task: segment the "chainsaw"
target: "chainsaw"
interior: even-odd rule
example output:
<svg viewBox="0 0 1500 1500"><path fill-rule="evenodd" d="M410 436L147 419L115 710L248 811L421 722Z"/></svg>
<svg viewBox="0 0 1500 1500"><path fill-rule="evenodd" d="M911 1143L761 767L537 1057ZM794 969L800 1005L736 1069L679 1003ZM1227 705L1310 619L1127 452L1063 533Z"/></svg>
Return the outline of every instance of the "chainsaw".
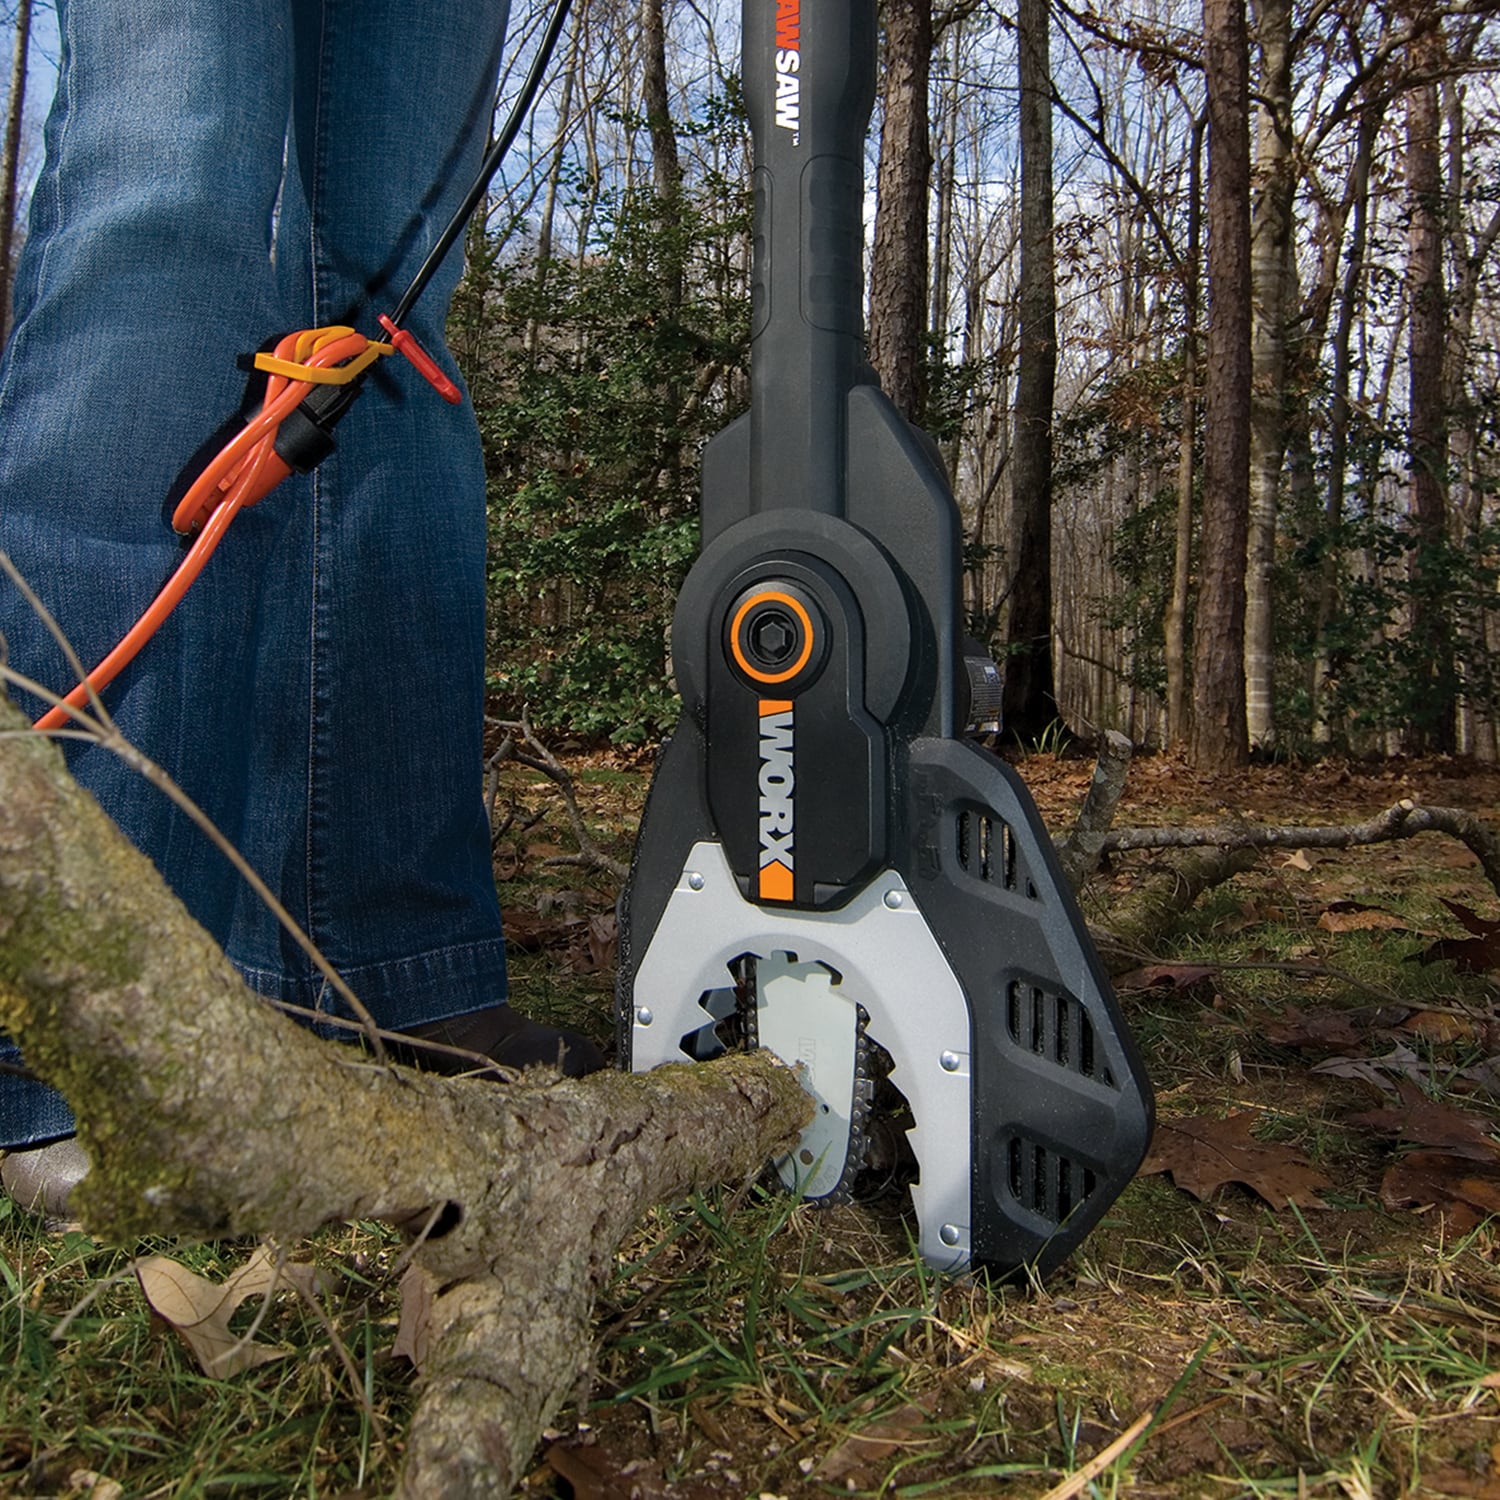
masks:
<svg viewBox="0 0 1500 1500"><path fill-rule="evenodd" d="M961 517L933 443L904 420L877 385L863 357L864 143L876 88L876 0L743 0L743 79L754 144L751 409L708 443L701 462L701 551L678 596L671 654L684 709L653 777L621 906L617 1012L620 1066L636 1071L758 1044L794 1067L817 1104L813 1122L776 1170L790 1189L822 1203L849 1199L869 1156L877 1093L891 1089L904 1100L919 1254L935 1268L1046 1271L1070 1254L1135 1173L1152 1132L1151 1088L1034 804L1014 770L968 735L969 727L998 721L1000 673L961 630Z"/></svg>

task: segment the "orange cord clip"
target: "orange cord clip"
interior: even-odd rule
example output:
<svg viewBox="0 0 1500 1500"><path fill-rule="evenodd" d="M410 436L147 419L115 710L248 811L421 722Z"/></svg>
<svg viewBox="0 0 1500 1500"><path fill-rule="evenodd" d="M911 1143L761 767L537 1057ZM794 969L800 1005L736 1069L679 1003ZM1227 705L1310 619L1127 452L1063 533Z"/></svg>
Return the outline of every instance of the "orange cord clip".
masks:
<svg viewBox="0 0 1500 1500"><path fill-rule="evenodd" d="M80 710L88 703L90 686L97 692L117 677L171 613L201 572L238 511L261 500L292 471L274 450L280 424L313 390L318 371L348 370L350 379L392 346L373 342L347 326L292 333L278 342L273 357L276 362L259 412L234 435L199 475L173 513L172 524L181 535L199 531L183 561L139 620L87 678L33 724L42 731L63 728L71 717L64 704ZM286 370L305 369L312 378L300 380Z"/></svg>

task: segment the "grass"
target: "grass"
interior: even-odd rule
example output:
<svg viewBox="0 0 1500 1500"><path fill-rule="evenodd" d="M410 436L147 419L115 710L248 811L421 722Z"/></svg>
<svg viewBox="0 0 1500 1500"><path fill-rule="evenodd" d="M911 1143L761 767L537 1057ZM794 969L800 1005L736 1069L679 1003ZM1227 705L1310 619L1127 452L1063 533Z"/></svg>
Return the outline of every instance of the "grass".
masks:
<svg viewBox="0 0 1500 1500"><path fill-rule="evenodd" d="M1127 1008L1158 1085L1161 1117L1258 1108L1261 1140L1294 1145L1334 1179L1329 1208L1275 1211L1233 1183L1200 1204L1163 1176L1137 1178L1072 1261L1042 1287L934 1277L915 1259L899 1202L816 1212L757 1185L723 1189L649 1214L625 1246L600 1309L593 1372L548 1442L587 1450L605 1493L700 1496L1042 1497L1148 1413L1156 1420L1125 1450L1075 1486L1087 1500L1140 1497L1477 1495L1500 1482L1500 1237L1488 1222L1457 1231L1438 1209L1389 1211L1379 1199L1383 1171L1402 1150L1349 1120L1378 1101L1366 1085L1312 1072L1318 1053L1275 1043L1267 1025L1289 1007L1359 1016L1373 1057L1402 1037L1430 1067L1425 1095L1476 1110L1494 1104L1456 1091L1492 1033L1403 1033L1399 1018L1440 1007L1488 1022L1497 996L1490 978L1408 961L1429 939L1408 932L1320 932L1317 910L1349 883L1343 856L1296 875L1272 865L1205 898L1156 956L1226 966L1193 990L1128 996ZM278 1297L256 1336L292 1352L228 1382L201 1376L183 1344L147 1311L123 1249L44 1231L0 1201L0 1494L90 1494L82 1471L117 1481L127 1496L374 1495L393 1486L413 1390L409 1365L390 1354L399 1309L392 1274L400 1244L377 1225L348 1226L302 1248L324 1271L323 1307L343 1346L335 1352L321 1320L289 1293ZM602 879L541 861L566 838L546 786L528 779L517 795L538 818L502 852L511 906L597 916L614 897ZM514 956L514 993L526 1007L609 1037L609 975L562 940ZM1396 864L1352 854L1364 889L1422 930L1452 930L1438 893L1493 913L1494 893L1448 865L1427 881L1411 847ZM581 773L593 826L615 830L617 855L641 791L642 773L608 765ZM146 1247L219 1277L247 1258L250 1246ZM528 1494L565 1497L571 1488L539 1459Z"/></svg>

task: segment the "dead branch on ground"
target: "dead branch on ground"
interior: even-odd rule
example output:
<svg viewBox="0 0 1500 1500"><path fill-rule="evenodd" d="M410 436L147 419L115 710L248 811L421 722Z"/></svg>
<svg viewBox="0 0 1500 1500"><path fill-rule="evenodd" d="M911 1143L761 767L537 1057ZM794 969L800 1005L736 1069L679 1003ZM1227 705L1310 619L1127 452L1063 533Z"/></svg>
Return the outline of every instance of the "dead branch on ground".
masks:
<svg viewBox="0 0 1500 1500"><path fill-rule="evenodd" d="M571 774L534 732L525 713L518 721L504 721L486 717L486 724L505 732L501 744L488 758L486 800L493 829L494 810L498 796L498 770L503 763L512 762L536 771L549 778L558 788L579 850L579 854L552 856L544 862L549 865L572 865L604 871L623 884L629 873L629 866L600 849L588 829L580 810L575 783ZM504 826L509 826L516 812L513 804Z"/></svg>
<svg viewBox="0 0 1500 1500"><path fill-rule="evenodd" d="M1409 838L1425 832L1441 832L1459 839L1474 853L1492 887L1500 894L1500 839L1473 814L1461 809L1425 806L1406 798L1365 822L1344 826L1223 825L1203 828L1134 828L1111 831L1102 842L1104 853L1149 849L1179 849L1215 847L1225 850L1298 849L1344 849Z"/></svg>
<svg viewBox="0 0 1500 1500"><path fill-rule="evenodd" d="M1492 887L1500 894L1500 837L1473 814L1461 809L1425 806L1406 798L1372 818L1356 824L1323 826L1226 824L1209 827L1111 828L1129 770L1131 747L1125 736L1109 731L1101 745L1092 780L1072 831L1056 845L1063 870L1075 892L1083 887L1104 855L1138 851L1188 851L1184 858L1163 861L1147 872L1137 887L1111 903L1101 945L1108 948L1151 934L1189 909L1206 890L1252 867L1261 850L1342 849L1369 846L1429 832L1443 833L1460 840L1473 852Z"/></svg>
<svg viewBox="0 0 1500 1500"><path fill-rule="evenodd" d="M408 1444L403 1493L460 1497L507 1494L520 1476L548 1418L570 1394L589 1354L591 1310L620 1238L649 1206L714 1182L747 1177L796 1134L811 1107L792 1074L761 1052L634 1077L609 1073L574 1082L538 1074L506 1087L415 1073L316 1038L249 992L222 954L87 794L66 775L59 753L0 696L0 1027L20 1039L32 1068L69 1098L94 1169L80 1189L76 1208L94 1231L123 1241L145 1234L301 1237L330 1222L378 1218L425 1237L413 1258L440 1286L431 1317L431 1346Z"/></svg>

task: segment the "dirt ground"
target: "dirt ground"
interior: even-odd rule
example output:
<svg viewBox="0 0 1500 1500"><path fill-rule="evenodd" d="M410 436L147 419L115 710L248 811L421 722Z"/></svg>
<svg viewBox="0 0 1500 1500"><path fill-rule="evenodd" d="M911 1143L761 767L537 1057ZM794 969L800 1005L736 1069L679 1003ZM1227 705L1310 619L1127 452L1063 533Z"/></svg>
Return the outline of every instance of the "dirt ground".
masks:
<svg viewBox="0 0 1500 1500"><path fill-rule="evenodd" d="M1158 1093L1158 1140L1143 1172L1071 1262L1040 1288L929 1278L911 1265L899 1203L812 1212L739 1197L666 1215L643 1229L608 1305L593 1385L531 1479L529 1493L588 1497L1051 1494L1116 1495L1500 1495L1500 1270L1489 1215L1500 1211L1500 1018L1500 899L1460 841L1430 834L1363 850L1271 850L1150 940L1106 955ZM1254 766L1232 776L1203 776L1169 756L1135 762L1115 826L1360 823L1401 800L1468 810L1497 824L1500 773L1449 759ZM1032 755L1017 765L1055 835L1069 828L1093 771L1091 759ZM601 827L628 828L646 768L618 755L579 762ZM1171 854L1115 856L1083 893L1086 916L1106 928L1112 907ZM601 917L604 893L574 902Z"/></svg>

